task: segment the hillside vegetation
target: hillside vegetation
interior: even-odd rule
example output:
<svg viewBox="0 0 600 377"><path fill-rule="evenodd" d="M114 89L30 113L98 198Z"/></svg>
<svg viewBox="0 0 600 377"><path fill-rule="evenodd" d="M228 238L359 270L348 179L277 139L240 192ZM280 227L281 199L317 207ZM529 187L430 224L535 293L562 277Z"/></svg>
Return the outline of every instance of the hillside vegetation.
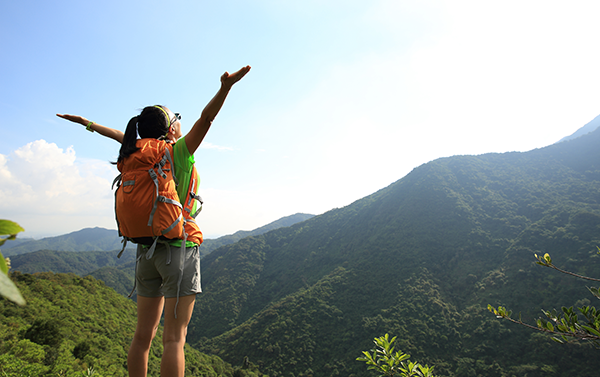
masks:
<svg viewBox="0 0 600 377"><path fill-rule="evenodd" d="M0 299L0 376L6 377L43 376L83 376L95 370L94 377L127 376L126 355L135 329L136 315L135 303L121 296L101 282L91 277L83 278L73 274L38 273L33 275L16 272L11 275L27 301L27 305L22 307L4 299ZM236 369L215 356L207 356L186 345L186 376L233 376ZM159 364L162 353L162 329L160 327L149 357L149 376L158 376L160 368ZM235 376L258 376L258 374L246 369Z"/></svg>
<svg viewBox="0 0 600 377"><path fill-rule="evenodd" d="M370 346L371 339L386 333L398 336L398 347L422 362L436 365L436 373L447 376L570 376L575 370L579 376L593 376L600 366L595 349L579 344L564 346L552 343L547 336L501 322L487 311L487 304L506 305L529 321L539 317L543 308L577 305L591 297L585 290L585 284L535 265L534 253L551 253L555 262L574 272L600 277L600 260L596 254L600 239L600 129L583 137L530 152L444 158L425 164L390 186L341 209L337 209L295 225L245 239L214 251L202 260L204 289L192 320L188 340L204 352L213 352L231 362L247 355L272 376L301 376L370 375L355 359Z"/></svg>
<svg viewBox="0 0 600 377"><path fill-rule="evenodd" d="M246 357L271 377L345 376L364 377L373 375L356 358L372 347L372 340L385 334L398 337L395 346L423 364L434 365L438 376L596 376L600 365L596 350L584 343L561 345L551 342L549 336L499 320L487 311L487 304L507 306L529 323L542 315L541 308L548 309L589 304L592 298L585 288L585 283L535 264L534 254L551 253L554 263L581 275L600 277L600 258L596 253L600 240L600 129L579 138L528 152L442 158L423 165L393 184L350 205L285 227L243 238L237 242L221 246L202 259L203 294L199 295L188 333L188 341L196 349L238 366ZM13 275L28 296L47 291L52 303L41 302L32 309L1 305L3 356L28 354L15 344L32 340L24 334L49 312L53 321L77 312L56 327L78 334L90 323L113 325L114 317L125 324L112 351L118 359L121 346L126 350L127 319L121 314L103 315L117 305L134 305L90 277L82 279L74 275ZM103 288L98 301L68 299L54 295L43 284L58 279L71 279L70 289L83 296L88 284ZM95 360L100 353L92 353L89 360L69 361L74 371L92 365L110 376L111 367ZM96 269L107 280L121 281L128 263ZM45 353L29 357L37 363L50 357L44 371L55 371L47 346L37 343ZM88 334L76 341L54 348L66 356L81 341L90 338ZM27 288L36 281L42 287ZM91 343L90 351L102 346ZM212 358L194 365L206 365ZM12 310L25 311L13 316ZM67 314L58 309L67 306Z"/></svg>

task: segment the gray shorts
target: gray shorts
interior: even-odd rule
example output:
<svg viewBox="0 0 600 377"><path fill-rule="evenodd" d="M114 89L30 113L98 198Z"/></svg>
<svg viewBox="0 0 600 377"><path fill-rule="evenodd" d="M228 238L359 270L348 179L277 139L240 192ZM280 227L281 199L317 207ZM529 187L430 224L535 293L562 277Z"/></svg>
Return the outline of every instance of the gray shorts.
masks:
<svg viewBox="0 0 600 377"><path fill-rule="evenodd" d="M182 255L182 249L180 247L159 243L150 259L147 259L146 253L149 250L138 245L136 273L136 283L138 295L145 297L159 297L163 296L167 298L185 296L200 293L201 289L200 259L199 246L185 248Z"/></svg>

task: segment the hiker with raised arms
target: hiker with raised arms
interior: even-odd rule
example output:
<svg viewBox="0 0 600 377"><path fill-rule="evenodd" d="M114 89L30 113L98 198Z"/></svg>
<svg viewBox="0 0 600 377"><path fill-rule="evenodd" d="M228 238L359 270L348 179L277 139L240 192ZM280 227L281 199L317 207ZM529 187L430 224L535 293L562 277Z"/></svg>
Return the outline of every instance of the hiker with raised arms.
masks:
<svg viewBox="0 0 600 377"><path fill-rule="evenodd" d="M202 241L202 234L194 220L194 215L198 210L197 186L199 181L194 165L194 153L201 143L222 106L232 86L250 71L249 65L232 74L226 73L221 76L221 86L214 98L208 103L190 131L182 138L180 115L161 105L149 106L130 120L124 133L118 130L103 126L78 115L61 114L57 116L82 125L88 130L113 139L121 143L117 166L122 173L115 195L117 220L120 233L129 240L138 243L136 271L137 303L137 325L127 358L129 377L147 376L148 356L152 340L156 333L164 308L163 355L161 361L161 377L184 376L185 370L184 346L186 341L187 329L193 311L196 294L201 292L199 246ZM155 225L168 218L168 225ZM139 203L132 214L131 203ZM142 198L148 190L153 197Z"/></svg>

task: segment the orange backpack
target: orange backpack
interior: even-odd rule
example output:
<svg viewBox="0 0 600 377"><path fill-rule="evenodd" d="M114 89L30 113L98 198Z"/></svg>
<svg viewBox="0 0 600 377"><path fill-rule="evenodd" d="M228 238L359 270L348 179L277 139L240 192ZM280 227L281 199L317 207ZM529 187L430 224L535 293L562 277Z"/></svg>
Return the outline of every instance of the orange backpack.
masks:
<svg viewBox="0 0 600 377"><path fill-rule="evenodd" d="M122 254L128 240L137 244L152 245L151 249L155 248L158 240L183 240L183 244L188 238L186 228L195 236L191 240L199 244L202 240L202 236L193 219L197 214L190 214L194 199L202 202L199 196L195 194L195 179L191 180L188 190L190 198L182 205L176 189L177 181L174 173L173 154L173 146L162 140L152 139L142 139L137 141L136 146L140 149L117 164L120 174L112 184L117 186L115 193L115 207L116 217L119 233L124 237Z"/></svg>

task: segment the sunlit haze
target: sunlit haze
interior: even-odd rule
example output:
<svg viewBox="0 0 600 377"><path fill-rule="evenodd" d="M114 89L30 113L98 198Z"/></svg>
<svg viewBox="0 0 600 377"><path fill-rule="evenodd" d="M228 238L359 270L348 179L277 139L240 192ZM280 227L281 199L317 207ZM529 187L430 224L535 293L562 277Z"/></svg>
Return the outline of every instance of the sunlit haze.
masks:
<svg viewBox="0 0 600 377"><path fill-rule="evenodd" d="M106 126L122 129L146 105L162 104L182 114L183 132L187 132L218 88L220 75L251 64L251 72L235 86L195 157L202 180L201 193L206 203L198 221L207 238L253 229L296 212L318 214L347 205L390 184L422 164L444 156L525 151L549 145L574 132L600 114L600 57L598 53L600 1L378 1L208 1L184 0L167 3L142 1L3 1L0 5L0 32L2 37L0 103L0 197L0 217L18 222L27 231L19 237L42 237L67 233L88 227L115 228L112 180L118 172L109 162L117 158L119 144L55 116L56 112L81 115Z"/></svg>

